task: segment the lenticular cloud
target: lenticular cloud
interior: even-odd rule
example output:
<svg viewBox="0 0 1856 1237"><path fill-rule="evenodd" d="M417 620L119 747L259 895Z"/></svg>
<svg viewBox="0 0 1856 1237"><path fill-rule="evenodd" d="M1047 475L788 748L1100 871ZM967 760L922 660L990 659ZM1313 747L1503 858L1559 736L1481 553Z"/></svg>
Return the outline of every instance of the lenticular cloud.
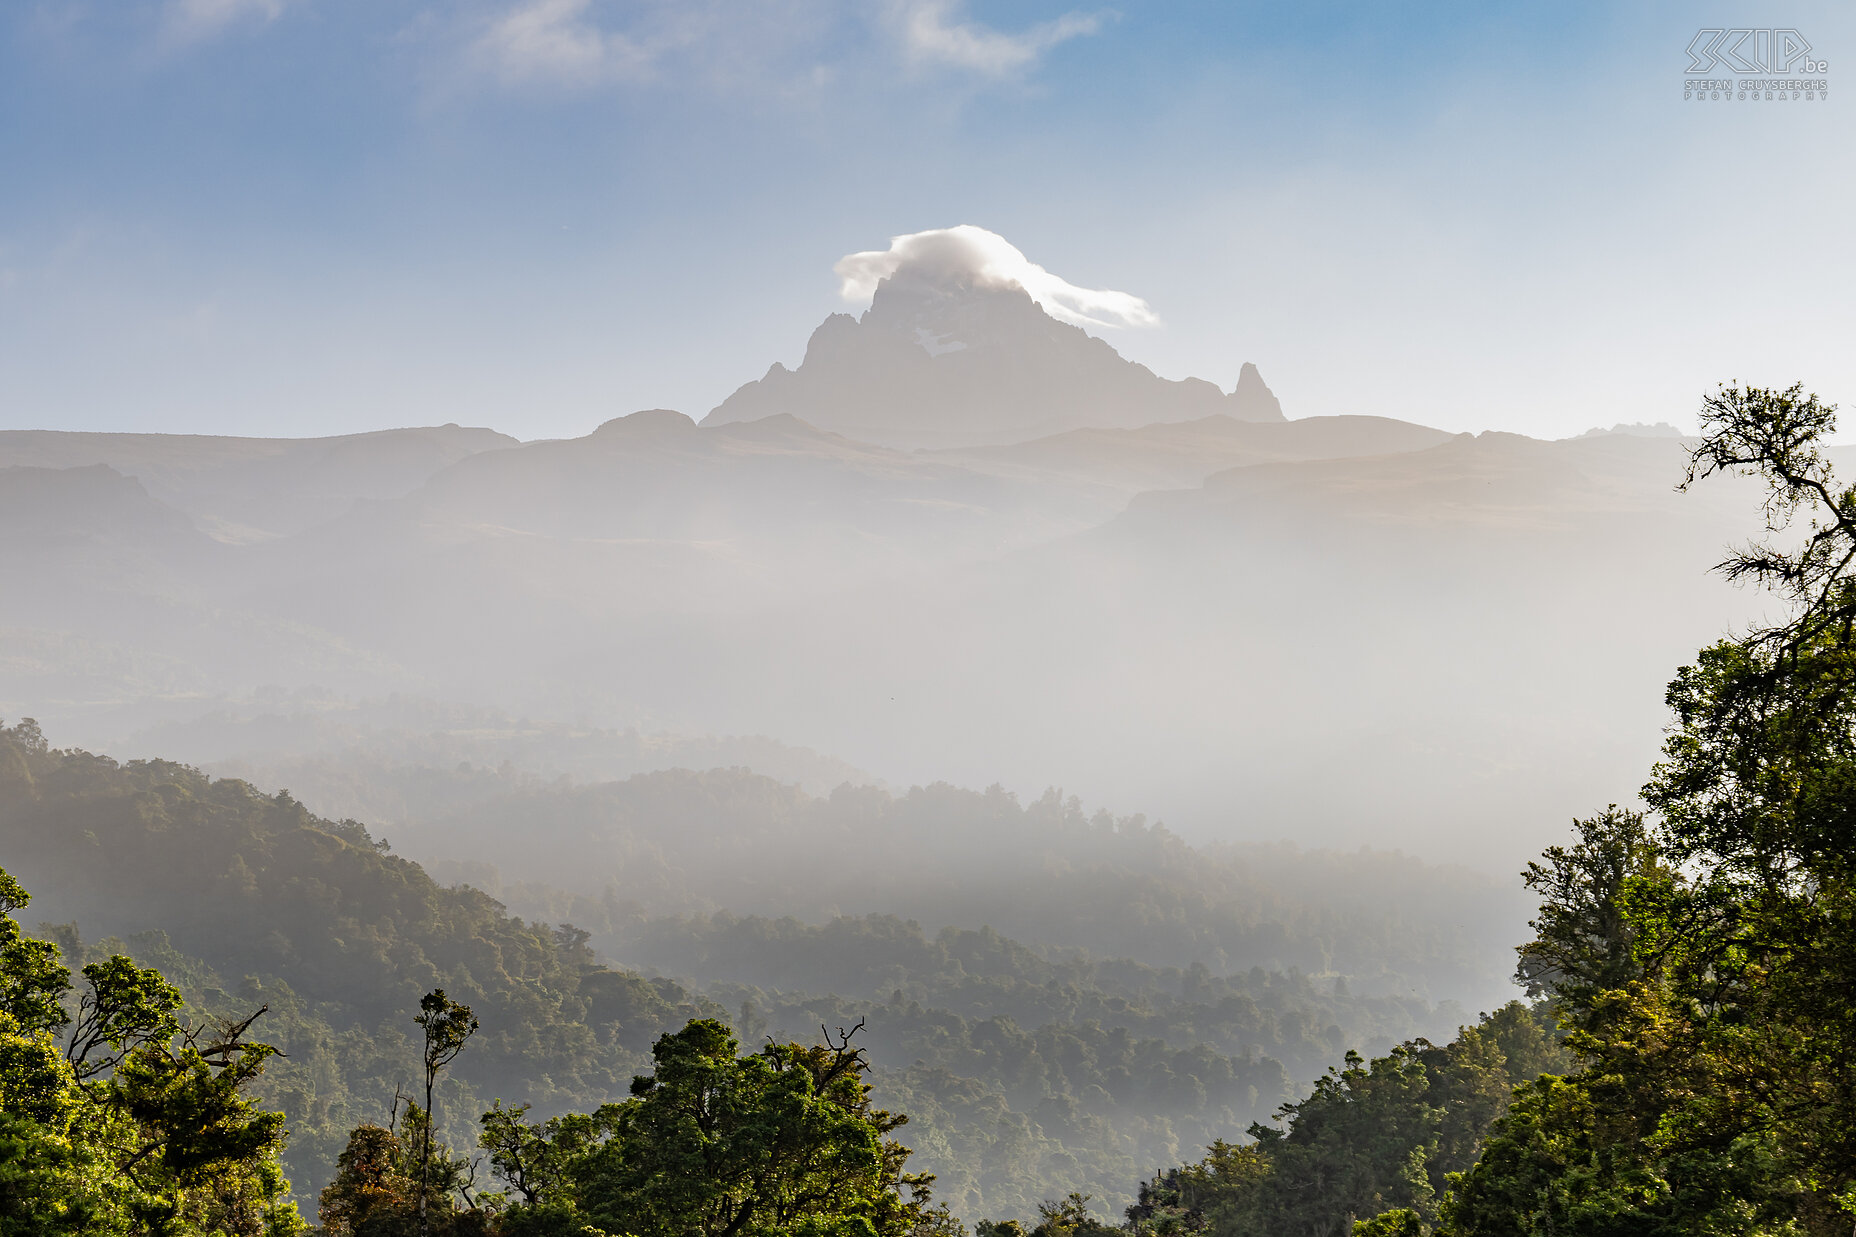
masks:
<svg viewBox="0 0 1856 1237"><path fill-rule="evenodd" d="M895 236L888 250L852 253L835 264L834 271L842 280L841 291L847 301L870 298L880 281L889 279L938 287L962 286L1021 287L1051 315L1077 325L1101 327L1154 326L1160 320L1144 300L1125 292L1080 288L1029 261L1021 251L997 234L971 224Z"/></svg>

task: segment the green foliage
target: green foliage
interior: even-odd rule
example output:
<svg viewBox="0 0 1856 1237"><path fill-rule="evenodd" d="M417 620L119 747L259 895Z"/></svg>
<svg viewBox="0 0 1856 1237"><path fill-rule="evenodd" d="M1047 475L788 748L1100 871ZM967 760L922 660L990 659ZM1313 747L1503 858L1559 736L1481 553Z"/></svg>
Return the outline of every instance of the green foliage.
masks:
<svg viewBox="0 0 1856 1237"><path fill-rule="evenodd" d="M1131 1201L1115 1191L1149 1164L1175 1157L1181 1145L1203 1144L1270 1112L1291 1094L1288 1076L1279 1063L1264 1057L1222 1054L1205 1045L1180 1047L1087 1020L1024 1028L1005 1016L965 1018L909 1001L861 1001L769 995L755 990L751 1014L780 1036L801 1034L803 1028L867 1021L871 1031L872 1081L883 1105L912 1114L906 1139L938 1176L937 1192L964 1214L1031 1215L1044 1194L1093 1191L1113 1208ZM740 990L716 988L711 995L732 999Z"/></svg>
<svg viewBox="0 0 1856 1237"><path fill-rule="evenodd" d="M1719 472L1757 473L1768 482L1767 529L1795 532L1789 549L1762 542L1735 553L1723 566L1729 576L1769 585L1792 606L1786 621L1707 648L1674 678L1667 695L1676 721L1643 796L1659 817L1653 824L1617 811L1584 824L1575 852L1551 852L1538 940L1522 949L1555 999L1581 1069L1567 1078L1543 1078L1518 1099L1448 1203L1439 1232L1470 1237L1545 1232L1628 1234L1845 1234L1856 1206L1856 573L1856 490L1837 483L1820 448L1835 411L1794 387L1786 391L1725 388L1707 401L1689 482Z"/></svg>
<svg viewBox="0 0 1856 1237"><path fill-rule="evenodd" d="M558 1111L621 1096L658 1033L720 1010L673 983L610 970L596 962L582 931L517 920L479 890L439 887L418 866L384 851L359 824L318 820L287 795L270 796L163 761L119 763L88 753L50 749L36 728L0 727L0 752L17 759L25 773L0 788L0 832L17 867L67 915L136 934L107 948L83 945L72 928L61 929L74 965L101 966L103 1006L94 1012L103 1052L159 1029L132 1026L111 1010L112 992L127 996L155 970L203 1016L231 1018L264 1004L267 1030L281 1053L253 1083L254 1093L290 1115L287 1172L313 1200L357 1124L386 1124L396 1088L421 1085L420 1029L411 1023L423 996L440 987L490 1026L436 1083L431 1104L446 1118L434 1133L455 1145L475 1143L475 1117L497 1093ZM0 999L27 1026L57 1029L71 1016L55 999L63 973L56 944L23 938L11 919L0 919L0 957L7 959Z"/></svg>
<svg viewBox="0 0 1856 1237"><path fill-rule="evenodd" d="M434 1091L438 1075L459 1057L468 1041L480 1026L469 1007L452 1000L442 989L436 989L421 998L420 1013L413 1020L421 1030L423 1038L422 1061L426 1107L420 1113L421 1153L418 1165L417 1211L422 1235L430 1232L428 1214L433 1193L432 1172L433 1157L432 1126L435 1120Z"/></svg>
<svg viewBox="0 0 1856 1237"><path fill-rule="evenodd" d="M1486 1016L1442 1048L1417 1039L1371 1061L1349 1051L1343 1066L1324 1075L1305 1099L1281 1106L1278 1125L1252 1124L1250 1146L1213 1142L1204 1160L1156 1177L1142 1187L1138 1202L1128 1210L1129 1227L1138 1234L1213 1233L1223 1237L1325 1237L1348 1232L1353 1224L1367 1220L1382 1227L1365 1229L1377 1236L1431 1223L1455 1175L1471 1166L1490 1127L1504 1114L1514 1088L1548 1069L1563 1069L1571 1062L1528 1007L1514 1003Z"/></svg>
<svg viewBox="0 0 1856 1237"><path fill-rule="evenodd" d="M1110 1237L1116 1229L1099 1221L1087 1208L1091 1196L1077 1192L1071 1192L1064 1199L1044 1202L1038 1208L1039 1222L1032 1230L1031 1237Z"/></svg>
<svg viewBox="0 0 1856 1237"><path fill-rule="evenodd" d="M320 1194L319 1225L327 1237L352 1237L408 1231L416 1225L417 1196L416 1173L398 1136L390 1129L370 1124L355 1128L337 1159L335 1176Z"/></svg>
<svg viewBox="0 0 1856 1237"><path fill-rule="evenodd" d="M516 1202L531 1209L568 1199L572 1186L569 1169L614 1134L620 1105L607 1104L592 1113L560 1115L537 1125L524 1121L529 1106L506 1108L499 1102L483 1115L480 1145L488 1152L491 1169L513 1191Z"/></svg>
<svg viewBox="0 0 1856 1237"><path fill-rule="evenodd" d="M1591 1010L1598 993L1616 990L1642 977L1642 967L1636 956L1637 928L1626 906L1635 886L1669 879L1641 813L1622 811L1613 806L1600 816L1574 823L1580 839L1571 847L1552 846L1522 873L1527 886L1542 899L1538 915L1530 924L1536 938L1518 948L1517 979L1533 998L1553 993L1564 1010Z"/></svg>
<svg viewBox="0 0 1856 1237"><path fill-rule="evenodd" d="M319 1199L320 1230L329 1237L479 1237L498 1232L496 1206L498 1197L473 1194L473 1165L442 1144L429 1144L430 1124L415 1105L398 1114L397 1129L367 1124L354 1129L337 1160L335 1175Z"/></svg>
<svg viewBox="0 0 1856 1237"><path fill-rule="evenodd" d="M117 955L82 968L90 989L81 997L75 1024L69 1028L67 1054L81 1079L114 1069L141 1044L167 1041L181 1029L176 1015L183 1003L181 995L157 970L139 967L127 956Z"/></svg>
<svg viewBox="0 0 1856 1237"><path fill-rule="evenodd" d="M250 1092L275 1049L244 1038L258 1014L237 1022L182 1024L179 995L161 976L118 955L86 967L75 1021L62 1008L72 985L55 945L25 938L11 915L30 900L13 876L0 870L1 938L11 947L0 954L0 1116L0 1236L72 1233L176 1237L205 1235L282 1237L302 1231L277 1159L284 1140L282 1115L262 1110Z"/></svg>
<svg viewBox="0 0 1856 1237"><path fill-rule="evenodd" d="M847 1032L827 1046L771 1045L742 1057L728 1028L713 1020L698 1020L658 1041L653 1051L654 1072L633 1080L631 1098L589 1114L529 1126L519 1112L494 1107L484 1118L483 1141L496 1172L519 1197L498 1219L506 1233L572 1233L592 1227L646 1237L727 1237L749 1233L775 1237L895 1237L949 1233L959 1229L945 1210L929 1207L929 1178L903 1170L909 1152L889 1136L907 1119L872 1106L864 1062Z"/></svg>
<svg viewBox="0 0 1856 1237"><path fill-rule="evenodd" d="M419 1015L413 1020L420 1027L424 1040L423 1061L429 1088L431 1079L457 1059L468 1040L481 1027L470 1008L449 998L443 989L436 989L421 998Z"/></svg>
<svg viewBox="0 0 1856 1237"><path fill-rule="evenodd" d="M62 998L69 987L69 971L61 964L55 943L25 937L12 913L29 905L30 896L17 880L0 868L0 1013L6 1016L17 1031L26 1033L55 1031L67 1025L70 1017L63 1007Z"/></svg>
<svg viewBox="0 0 1856 1237"><path fill-rule="evenodd" d="M1025 1230L1022 1224L1016 1220L993 1221L981 1220L974 1225L974 1237L1025 1237Z"/></svg>
<svg viewBox="0 0 1856 1237"><path fill-rule="evenodd" d="M1489 1140L1481 1158L1445 1205L1439 1234L1525 1234L1553 1232L1675 1237L1679 1234L1782 1234L1829 1230L1800 1219L1817 1210L1799 1181L1786 1173L1779 1150L1768 1137L1730 1128L1701 1139L1680 1130L1684 1116L1619 1076L1583 1074L1570 1080L1547 1076L1523 1091ZM1656 1118L1659 1107L1672 1119L1666 1132ZM1715 1077L1697 1080L1722 1084L1728 1080Z"/></svg>
<svg viewBox="0 0 1856 1237"><path fill-rule="evenodd" d="M1408 1208L1398 1208L1369 1219L1356 1221L1352 1228L1352 1237L1424 1237L1426 1229L1420 1214Z"/></svg>
<svg viewBox="0 0 1856 1237"><path fill-rule="evenodd" d="M1456 1040L1441 1048L1416 1040L1369 1064L1350 1053L1346 1067L1320 1080L1310 1098L1283 1109L1292 1124L1286 1135L1263 1125L1251 1129L1271 1169L1258 1190L1234 1200L1222 1215L1219 1231L1234 1233L1322 1233L1393 1208L1405 1208L1428 1220L1451 1175L1471 1165L1487 1129L1507 1106L1513 1088L1547 1066L1564 1062L1525 1008L1514 1003L1461 1032Z"/></svg>

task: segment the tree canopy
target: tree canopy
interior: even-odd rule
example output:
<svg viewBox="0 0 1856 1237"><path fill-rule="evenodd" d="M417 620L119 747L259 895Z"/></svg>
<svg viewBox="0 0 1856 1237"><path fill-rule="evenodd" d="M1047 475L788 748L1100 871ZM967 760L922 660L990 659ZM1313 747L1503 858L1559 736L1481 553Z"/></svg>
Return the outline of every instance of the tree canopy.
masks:
<svg viewBox="0 0 1856 1237"><path fill-rule="evenodd" d="M1789 606L1781 621L1712 645L1679 671L1667 691L1674 724L1643 796L1654 818L1615 811L1581 824L1582 843L1531 872L1546 898L1536 940L1522 949L1524 975L1553 994L1581 1068L1566 1078L1544 1078L1524 1090L1456 1191L1440 1231L1477 1237L1546 1231L1631 1234L1847 1233L1856 1214L1856 568L1856 490L1836 480L1822 451L1835 411L1795 386L1787 390L1726 387L1707 401L1689 483L1723 472L1755 473L1767 482L1767 539L1735 551L1721 566L1729 577L1770 586Z"/></svg>
<svg viewBox="0 0 1856 1237"><path fill-rule="evenodd" d="M0 1232L10 1237L67 1233L111 1237L190 1237L195 1234L283 1237L303 1230L277 1159L284 1142L284 1115L262 1109L249 1090L276 1049L247 1037L263 1008L238 1021L185 1021L179 992L160 975L119 954L84 967L82 988L76 987L55 943L25 937L12 914L30 904L29 894L11 875L0 869Z"/></svg>
<svg viewBox="0 0 1856 1237"><path fill-rule="evenodd" d="M946 1213L929 1207L931 1177L904 1170L910 1152L890 1136L907 1118L874 1107L854 1029L812 1046L772 1043L743 1056L727 1026L702 1018L660 1038L653 1050L654 1071L633 1080L630 1098L589 1112L529 1122L525 1105L485 1112L479 1142L503 1191L469 1188L458 1157L441 1147L436 1175L425 1170L407 1135L428 1136L418 1109L400 1130L364 1125L354 1130L321 1204L324 1227L335 1237L389 1237L412 1232L540 1237L624 1233L636 1237L901 1237L933 1227ZM422 1178L443 1188L422 1191Z"/></svg>

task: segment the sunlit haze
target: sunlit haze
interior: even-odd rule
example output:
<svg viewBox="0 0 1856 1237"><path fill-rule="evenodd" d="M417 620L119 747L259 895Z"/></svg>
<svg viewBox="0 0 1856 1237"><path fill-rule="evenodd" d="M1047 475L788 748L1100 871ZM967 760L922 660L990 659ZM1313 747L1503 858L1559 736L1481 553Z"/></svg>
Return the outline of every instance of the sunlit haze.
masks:
<svg viewBox="0 0 1856 1237"><path fill-rule="evenodd" d="M1068 0L17 0L0 6L0 1237L1848 1237L1856 1187L1856 133L1847 96L1856 6L1770 3L1110 4Z"/></svg>

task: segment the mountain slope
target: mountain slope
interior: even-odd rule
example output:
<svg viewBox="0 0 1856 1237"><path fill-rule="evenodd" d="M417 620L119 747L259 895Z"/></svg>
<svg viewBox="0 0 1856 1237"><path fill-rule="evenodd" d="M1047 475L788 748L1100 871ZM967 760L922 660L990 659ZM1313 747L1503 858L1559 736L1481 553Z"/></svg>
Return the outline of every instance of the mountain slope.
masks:
<svg viewBox="0 0 1856 1237"><path fill-rule="evenodd" d="M1392 454L1428 449L1450 439L1450 433L1402 421L1370 416L1313 417L1290 421L1246 421L1225 413L1196 420L1155 424L1133 429L1080 429L1015 444L934 452L934 457L1000 477L1100 488L1126 499L1142 491L1197 487L1216 472L1251 464Z"/></svg>
<svg viewBox="0 0 1856 1237"><path fill-rule="evenodd" d="M142 483L103 464L68 468L0 467L0 707L47 715L102 709L161 712L171 703L238 683L315 680L331 686L394 683L397 678L376 656L302 624L296 614L255 611L228 594L227 581L243 578L251 547L228 546L199 531L186 514L150 495Z"/></svg>
<svg viewBox="0 0 1856 1237"><path fill-rule="evenodd" d="M238 542L288 534L338 516L359 499L385 499L408 493L440 469L471 454L513 445L517 440L490 430L452 426L400 429L314 439L276 439L183 435L94 433L39 430L0 430L0 464L63 468L102 464L138 479L152 496L189 514L199 526L222 540Z"/></svg>

